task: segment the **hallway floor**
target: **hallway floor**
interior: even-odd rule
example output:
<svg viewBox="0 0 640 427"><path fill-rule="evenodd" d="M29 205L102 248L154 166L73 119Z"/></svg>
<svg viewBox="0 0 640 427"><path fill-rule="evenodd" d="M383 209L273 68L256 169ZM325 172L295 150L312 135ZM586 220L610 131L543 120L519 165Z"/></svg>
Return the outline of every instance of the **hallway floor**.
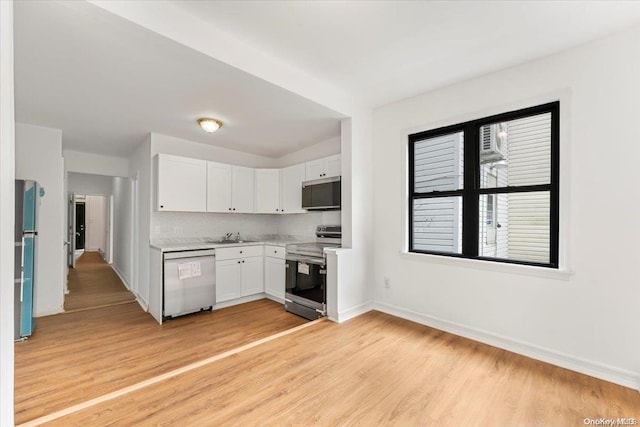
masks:
<svg viewBox="0 0 640 427"><path fill-rule="evenodd" d="M66 295L64 307L65 311L70 311L111 305L135 300L134 294L128 291L114 270L102 258L98 252L84 252L76 262L76 268L69 268L69 289L70 293Z"/></svg>

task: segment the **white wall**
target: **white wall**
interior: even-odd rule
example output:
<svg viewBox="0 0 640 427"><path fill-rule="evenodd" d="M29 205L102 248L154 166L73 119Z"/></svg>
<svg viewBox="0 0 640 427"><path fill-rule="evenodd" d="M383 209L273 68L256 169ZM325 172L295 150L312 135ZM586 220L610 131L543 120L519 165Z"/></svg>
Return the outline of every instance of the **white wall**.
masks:
<svg viewBox="0 0 640 427"><path fill-rule="evenodd" d="M65 209L65 200L63 184L64 168L62 154L62 131L55 129L16 123L16 179L35 179L45 190L45 195L41 200L38 216L38 237L36 255L35 307L34 312L37 317L63 311L64 274L66 253L63 243L66 239L65 226L67 219L64 215Z"/></svg>
<svg viewBox="0 0 640 427"><path fill-rule="evenodd" d="M0 426L14 426L14 345L13 341L14 327L13 309L14 299L14 287L6 284L12 284L14 279L14 204L15 190L14 181L15 177L14 102L13 45L13 1L1 1L0 6L0 283L4 284L0 288Z"/></svg>
<svg viewBox="0 0 640 427"><path fill-rule="evenodd" d="M85 251L99 251L104 258L107 251L107 221L108 217L107 206L107 198L104 196L94 196L88 195L86 198L86 236Z"/></svg>
<svg viewBox="0 0 640 427"><path fill-rule="evenodd" d="M141 299L144 304L148 306L149 300L149 282L150 250L151 208L151 134L147 139L139 145L132 156L129 160L129 172L132 179L137 180L138 186L138 190L135 211L139 213L137 218L134 218L135 224L135 231L138 244L133 258L137 265L133 269L136 275L135 282L132 287L133 292Z"/></svg>
<svg viewBox="0 0 640 427"><path fill-rule="evenodd" d="M113 177L109 176L90 174L69 172L67 176L67 191L70 193L86 195L113 195Z"/></svg>
<svg viewBox="0 0 640 427"><path fill-rule="evenodd" d="M301 149L283 156L276 160L276 167L285 167L337 154L340 154L341 150L341 137L336 137L323 141L321 141L311 146L307 147Z"/></svg>
<svg viewBox="0 0 640 427"><path fill-rule="evenodd" d="M133 217L132 194L132 182L129 178L112 177L114 219L113 224L113 262L112 266L119 274L124 281L127 287L131 287L133 270L132 261L132 257L133 243L132 239L133 227L132 221Z"/></svg>
<svg viewBox="0 0 640 427"><path fill-rule="evenodd" d="M376 301L381 309L593 375L636 388L640 388L640 337L638 271L640 228L637 224L640 213L639 187L640 129L637 124L640 107L640 56L632 54L640 44L640 29L637 28L558 55L478 78L379 108L374 113L374 230L374 284ZM429 129L560 98L561 102L561 268L574 271L566 281L563 275L547 276L527 274L536 268L521 267L502 268L477 261L461 260L438 261L435 257L402 254L406 223L405 152L407 130ZM391 289L384 289L384 276L391 279Z"/></svg>
<svg viewBox="0 0 640 427"><path fill-rule="evenodd" d="M65 159L65 171L90 174L112 176L127 177L129 169L128 159L124 158L102 155L88 153L69 150L63 150L63 156Z"/></svg>

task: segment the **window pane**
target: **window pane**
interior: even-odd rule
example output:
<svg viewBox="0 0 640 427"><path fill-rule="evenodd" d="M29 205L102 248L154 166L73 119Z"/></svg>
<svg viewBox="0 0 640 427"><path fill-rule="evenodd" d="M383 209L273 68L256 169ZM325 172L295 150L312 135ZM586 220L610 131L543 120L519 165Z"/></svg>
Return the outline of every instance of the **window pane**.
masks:
<svg viewBox="0 0 640 427"><path fill-rule="evenodd" d="M480 134L481 188L493 188L498 187L549 184L551 167L551 112L519 119L481 126ZM486 180L489 174L495 175L497 179L494 185Z"/></svg>
<svg viewBox="0 0 640 427"><path fill-rule="evenodd" d="M414 145L414 184L415 192L422 193L436 191L447 191L463 189L463 132L459 132L416 141Z"/></svg>
<svg viewBox="0 0 640 427"><path fill-rule="evenodd" d="M549 192L528 192L524 193L496 194L481 195L479 203L480 220L479 225L479 255L489 257L541 263L550 263L550 201Z"/></svg>
<svg viewBox="0 0 640 427"><path fill-rule="evenodd" d="M413 201L413 250L433 251L460 254L462 250L462 197L437 197L439 198L419 199Z"/></svg>

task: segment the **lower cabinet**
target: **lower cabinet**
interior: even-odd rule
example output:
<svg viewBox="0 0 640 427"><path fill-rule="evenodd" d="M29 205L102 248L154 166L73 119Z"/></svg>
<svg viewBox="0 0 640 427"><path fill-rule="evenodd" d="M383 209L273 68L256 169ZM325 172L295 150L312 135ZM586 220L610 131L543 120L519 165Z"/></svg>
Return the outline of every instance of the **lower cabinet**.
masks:
<svg viewBox="0 0 640 427"><path fill-rule="evenodd" d="M262 251L262 247L239 247L216 250L216 303L218 303L264 292L264 272ZM244 255L259 255L261 256L241 256ZM229 257L237 256L233 258Z"/></svg>
<svg viewBox="0 0 640 427"><path fill-rule="evenodd" d="M285 249L281 247L273 246L265 246L265 256L264 260L265 264L265 293L266 293L279 299L284 300L285 294L285 274L286 270Z"/></svg>

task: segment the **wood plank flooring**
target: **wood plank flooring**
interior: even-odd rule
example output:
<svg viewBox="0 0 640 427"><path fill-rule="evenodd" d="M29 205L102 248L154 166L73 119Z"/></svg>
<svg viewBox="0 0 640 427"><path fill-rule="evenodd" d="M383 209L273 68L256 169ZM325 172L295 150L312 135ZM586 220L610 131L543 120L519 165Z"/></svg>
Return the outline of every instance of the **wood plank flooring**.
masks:
<svg viewBox="0 0 640 427"><path fill-rule="evenodd" d="M110 265L104 261L98 252L85 252L77 259L75 268L70 268L68 285L70 293L65 296L64 309L68 311L108 305L135 300L135 296L127 289Z"/></svg>
<svg viewBox="0 0 640 427"><path fill-rule="evenodd" d="M584 418L617 417L640 418L640 395L637 391L619 386L377 312L371 312L343 324L322 322L176 377L56 420L50 426L162 425L191 426L232 425L244 426L287 425L342 426L346 425L449 426L582 426Z"/></svg>
<svg viewBox="0 0 640 427"><path fill-rule="evenodd" d="M189 364L305 323L306 320L286 312L281 305L269 300L261 300L207 313L201 313L172 320L160 326L135 303L41 318L37 319L37 327L34 334L28 341L15 343L15 392L16 424L21 423L125 387Z"/></svg>

